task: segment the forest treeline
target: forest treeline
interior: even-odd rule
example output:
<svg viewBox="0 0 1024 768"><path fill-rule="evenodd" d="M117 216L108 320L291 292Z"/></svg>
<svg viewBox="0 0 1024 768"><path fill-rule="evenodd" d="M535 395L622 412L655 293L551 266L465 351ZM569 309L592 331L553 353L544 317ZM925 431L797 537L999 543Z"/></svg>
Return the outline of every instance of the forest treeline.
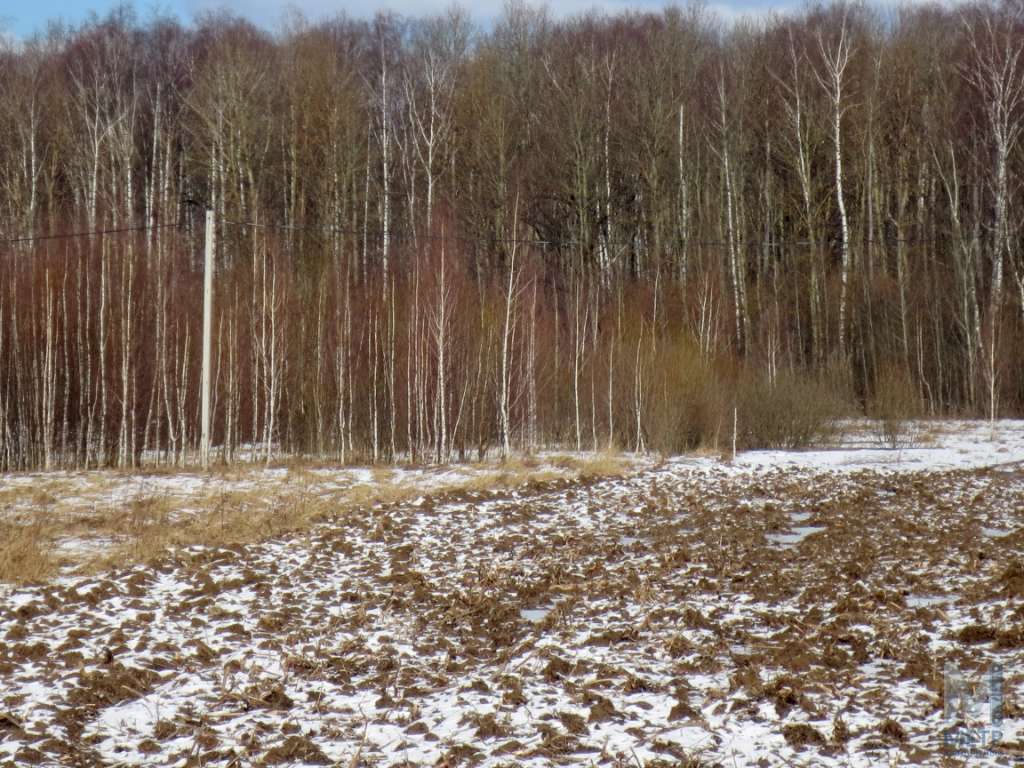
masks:
<svg viewBox="0 0 1024 768"><path fill-rule="evenodd" d="M189 461L198 441L204 208L215 213L214 444L222 458L302 453L348 460L433 461L554 445L670 450L729 442L735 417L742 445L801 444L836 412L1010 415L1024 406L1024 260L1021 253L1024 10L1018 4L909 5L884 14L861 3L809 6L796 14L727 23L701 6L556 19L542 8L513 3L485 30L456 8L433 18L310 21L294 16L272 33L225 13L202 16L189 26L161 16L141 20L127 7L73 28L56 25L0 50L0 467L7 469Z"/></svg>

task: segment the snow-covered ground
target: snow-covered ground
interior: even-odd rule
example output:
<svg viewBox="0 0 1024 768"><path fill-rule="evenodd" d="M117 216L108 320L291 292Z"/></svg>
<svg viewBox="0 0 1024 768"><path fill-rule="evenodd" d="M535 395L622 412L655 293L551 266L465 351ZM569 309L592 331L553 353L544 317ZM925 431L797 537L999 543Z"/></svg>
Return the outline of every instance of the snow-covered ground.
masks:
<svg viewBox="0 0 1024 768"><path fill-rule="evenodd" d="M640 465L627 476L567 484L556 479L502 492L467 486L457 493L425 488L417 498L344 511L308 531L236 548L189 547L154 564L16 589L0 604L0 765L516 765L747 766L1012 765L1024 751L1024 423L991 425L935 424L919 446L896 452L859 444L818 452L741 454L735 462L687 458ZM996 660L1004 665L1001 743L968 756L951 754L942 741L959 723L943 718L943 672L948 662L979 676ZM958 726L984 726L977 716Z"/></svg>
<svg viewBox="0 0 1024 768"><path fill-rule="evenodd" d="M1024 462L1024 420L1002 420L994 422L945 420L939 421L909 422L899 431L896 442L901 446L895 449L883 445L885 439L878 435L879 429L869 422L848 422L834 447L823 450L797 451L753 451L741 453L735 463L737 467L772 469L785 466L847 471L871 469L887 472L910 472L976 468Z"/></svg>

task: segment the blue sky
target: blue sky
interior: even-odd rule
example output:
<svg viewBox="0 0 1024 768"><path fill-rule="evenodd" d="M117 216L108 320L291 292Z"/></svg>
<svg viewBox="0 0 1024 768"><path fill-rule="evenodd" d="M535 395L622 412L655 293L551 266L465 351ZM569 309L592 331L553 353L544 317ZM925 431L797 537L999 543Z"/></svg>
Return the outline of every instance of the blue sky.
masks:
<svg viewBox="0 0 1024 768"><path fill-rule="evenodd" d="M73 24L82 23L92 12L102 16L117 4L116 0L0 0L0 29L13 36L22 38L43 29L47 22L60 19ZM144 1L131 4L143 18L153 9L160 9L165 12L186 20L190 15L190 5L197 5L191 0L164 0L154 3Z"/></svg>
<svg viewBox="0 0 1024 768"><path fill-rule="evenodd" d="M212 9L227 8L252 20L262 26L273 29L278 26L287 8L298 8L312 20L344 11L352 16L365 17L380 9L388 9L409 15L421 15L442 11L452 0L303 0L282 3L278 0L246 0L232 3L221 0L138 0L132 4L140 18L144 19L157 12L175 16L188 23L196 13ZM0 0L0 31L17 38L24 38L45 27L48 21L60 19L76 25L94 13L103 16L117 4L118 0ZM658 9L667 3L660 0L548 0L547 5L554 15L566 15L596 7L608 11L626 8ZM763 11L772 7L781 8L791 4L782 0L711 0L707 6L729 16L749 11ZM504 0L463 0L460 4L469 9L478 20L492 19L500 13Z"/></svg>

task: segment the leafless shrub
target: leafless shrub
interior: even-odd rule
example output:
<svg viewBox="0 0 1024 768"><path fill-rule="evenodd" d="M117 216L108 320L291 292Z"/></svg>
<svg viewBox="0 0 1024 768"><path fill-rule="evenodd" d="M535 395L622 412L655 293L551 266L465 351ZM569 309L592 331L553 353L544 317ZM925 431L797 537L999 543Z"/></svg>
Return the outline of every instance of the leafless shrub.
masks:
<svg viewBox="0 0 1024 768"><path fill-rule="evenodd" d="M868 406L868 415L874 422L874 429L876 442L891 449L912 447L918 443L919 431L914 420L921 416L921 401L916 387L909 373L904 367L889 365L883 368L878 375L874 392Z"/></svg>
<svg viewBox="0 0 1024 768"><path fill-rule="evenodd" d="M843 411L842 403L833 389L811 378L792 372L781 372L772 382L761 376L744 377L738 385L736 395L738 446L747 449L769 448L778 449L795 449L823 443L835 433L837 422Z"/></svg>
<svg viewBox="0 0 1024 768"><path fill-rule="evenodd" d="M702 360L690 344L679 342L665 345L659 352L659 378L652 385L653 393L645 414L645 430L649 448L662 453L675 454L694 450L703 447L717 447L720 443L729 407L720 378L708 363Z"/></svg>

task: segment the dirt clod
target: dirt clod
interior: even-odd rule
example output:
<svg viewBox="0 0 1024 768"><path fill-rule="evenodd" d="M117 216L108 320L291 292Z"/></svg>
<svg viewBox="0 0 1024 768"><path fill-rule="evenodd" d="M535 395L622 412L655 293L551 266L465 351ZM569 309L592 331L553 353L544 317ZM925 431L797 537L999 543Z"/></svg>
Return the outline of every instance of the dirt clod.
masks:
<svg viewBox="0 0 1024 768"><path fill-rule="evenodd" d="M967 644L976 644L992 642L997 636L997 630L990 626L978 624L971 624L962 628L957 634L957 640L962 643Z"/></svg>
<svg viewBox="0 0 1024 768"><path fill-rule="evenodd" d="M801 748L808 745L822 745L826 743L826 739L818 730L806 723L800 723L798 724L788 725L783 728L783 735L787 743L797 748Z"/></svg>
<svg viewBox="0 0 1024 768"><path fill-rule="evenodd" d="M889 741L900 743L906 742L907 738L907 734L904 728L896 721L890 718L885 720L880 724L878 729L880 734Z"/></svg>
<svg viewBox="0 0 1024 768"><path fill-rule="evenodd" d="M265 753L260 761L261 765L270 766L300 763L311 765L330 765L331 761L317 745L308 737L296 735L291 735L283 743L272 748Z"/></svg>

